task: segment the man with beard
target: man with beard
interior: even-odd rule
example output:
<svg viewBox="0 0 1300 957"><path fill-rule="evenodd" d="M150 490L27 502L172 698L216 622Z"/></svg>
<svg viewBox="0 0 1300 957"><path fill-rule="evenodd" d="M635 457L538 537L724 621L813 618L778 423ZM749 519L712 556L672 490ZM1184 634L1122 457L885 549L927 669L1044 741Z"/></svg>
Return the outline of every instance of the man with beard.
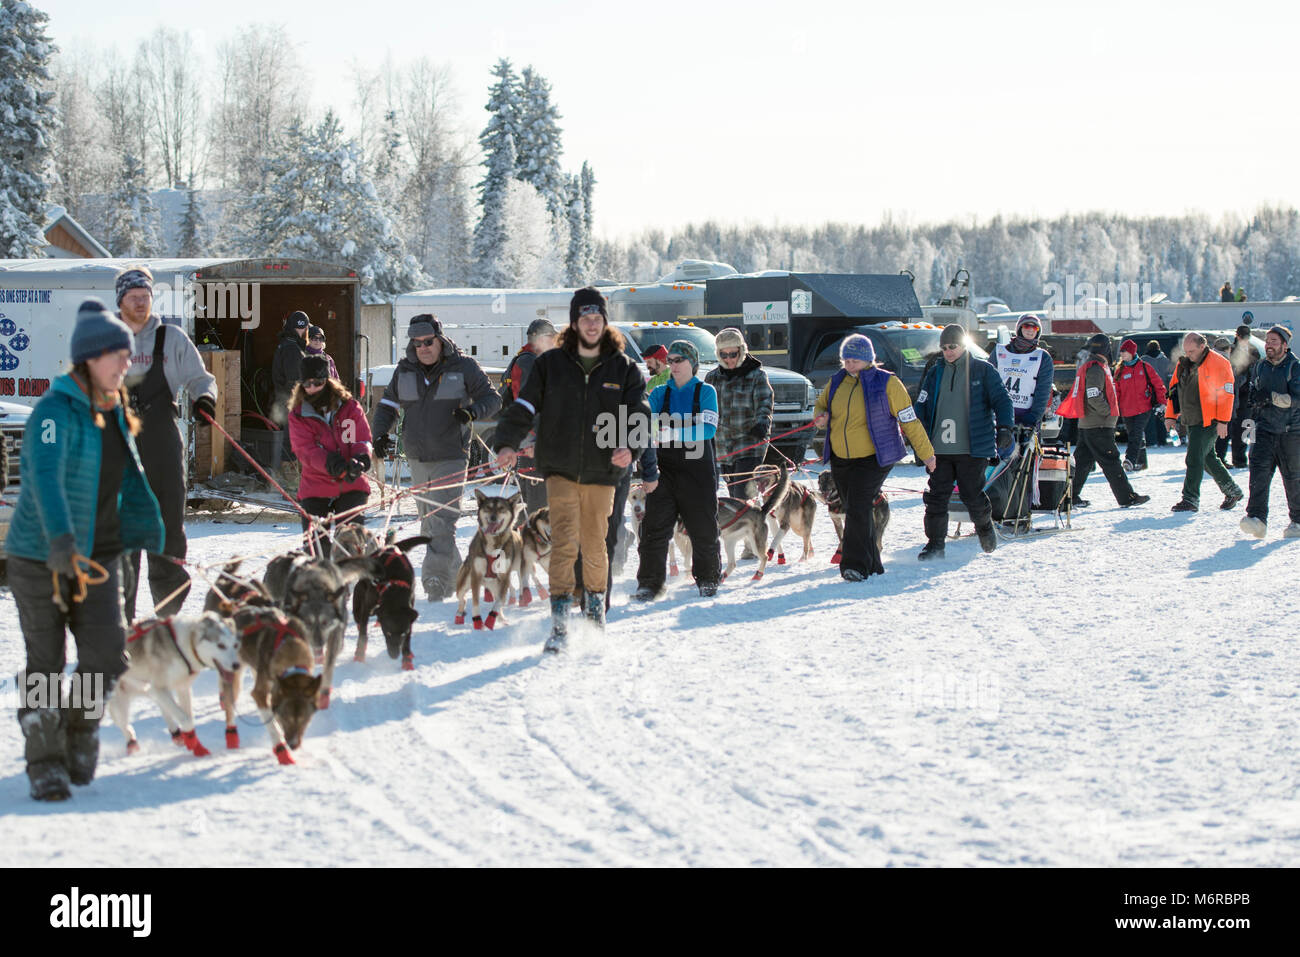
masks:
<svg viewBox="0 0 1300 957"><path fill-rule="evenodd" d="M634 458L634 451L648 444L649 428L644 376L623 350L623 336L609 324L607 300L596 287L577 289L570 303L570 324L559 336L556 347L539 356L519 396L503 414L495 434L498 466L507 470L516 466L519 445L537 421L536 468L546 478L553 543L549 569L552 630L544 649L559 653L567 641L567 620L576 589L574 562L581 550L585 589L583 602L585 617L602 631L605 623L605 585L608 575L606 539L616 488ZM646 482L648 494L655 483Z"/></svg>
<svg viewBox="0 0 1300 957"><path fill-rule="evenodd" d="M1239 525L1242 531L1257 538L1265 537L1270 487L1275 468L1281 471L1291 521L1283 534L1284 538L1300 538L1300 362L1290 350L1291 331L1281 326L1273 326L1265 337L1265 356L1251 372L1252 417L1254 421L1254 443L1250 446L1249 467L1249 497L1245 517Z"/></svg>
<svg viewBox="0 0 1300 957"><path fill-rule="evenodd" d="M1179 420L1188 433L1185 477L1181 500L1172 507L1174 512L1196 512L1199 508L1200 489L1204 473L1208 471L1225 496L1221 510L1231 510L1245 495L1233 480L1224 464L1215 453L1215 437L1227 438L1234 405L1234 375L1230 361L1210 348L1205 336L1196 332L1188 332L1183 340L1184 355L1179 359L1170 384L1166 418Z"/></svg>

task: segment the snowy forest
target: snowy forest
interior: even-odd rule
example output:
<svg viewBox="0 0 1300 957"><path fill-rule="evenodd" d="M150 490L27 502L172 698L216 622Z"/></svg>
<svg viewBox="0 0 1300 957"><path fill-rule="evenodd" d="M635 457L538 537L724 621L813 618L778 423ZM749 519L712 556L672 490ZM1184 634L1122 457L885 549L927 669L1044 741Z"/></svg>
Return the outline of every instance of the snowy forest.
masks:
<svg viewBox="0 0 1300 957"><path fill-rule="evenodd" d="M1300 212L1269 207L1212 219L1203 214L1140 219L1102 211L1047 219L1001 218L918 225L886 218L881 224L769 225L707 222L626 237L593 236L596 175L587 162L563 163L563 117L542 74L502 59L493 67L481 112L460 102L448 69L428 60L352 68L353 102L319 112L310 102L311 77L284 26L253 25L210 52L198 50L190 35L159 26L127 53L66 54L47 36L45 14L20 0L0 2L0 257L40 256L48 208L61 205L116 256L287 256L356 268L369 302L420 288L572 286L598 280L641 283L666 274L683 258L719 260L745 271L913 272L922 301L937 298L958 266L972 271L977 294L1001 296L1014 310L1041 307L1045 284L1081 281L1146 284L1174 300L1212 300L1225 279L1258 301L1300 294Z"/></svg>

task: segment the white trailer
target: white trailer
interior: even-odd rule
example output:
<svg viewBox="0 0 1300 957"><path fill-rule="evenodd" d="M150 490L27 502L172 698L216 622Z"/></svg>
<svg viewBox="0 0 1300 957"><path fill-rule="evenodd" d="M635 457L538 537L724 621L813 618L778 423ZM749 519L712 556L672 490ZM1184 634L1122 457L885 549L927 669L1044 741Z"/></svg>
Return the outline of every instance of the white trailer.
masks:
<svg viewBox="0 0 1300 957"><path fill-rule="evenodd" d="M448 336L466 353L484 363L504 365L523 344L518 331L539 318L549 319L559 331L568 325L572 289L491 289L452 288L426 290L404 294L395 298L393 307L396 336L396 361L404 354L409 323L415 315L434 314L443 325Z"/></svg>

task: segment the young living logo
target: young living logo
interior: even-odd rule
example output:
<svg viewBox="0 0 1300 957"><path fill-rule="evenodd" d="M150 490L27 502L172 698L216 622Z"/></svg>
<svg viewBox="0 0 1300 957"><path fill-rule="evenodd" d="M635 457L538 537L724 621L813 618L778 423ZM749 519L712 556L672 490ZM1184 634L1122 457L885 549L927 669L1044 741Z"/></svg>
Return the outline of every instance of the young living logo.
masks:
<svg viewBox="0 0 1300 957"><path fill-rule="evenodd" d="M51 898L50 926L54 928L130 928L134 937L149 937L151 930L151 894L82 894L75 885L69 894L58 894Z"/></svg>

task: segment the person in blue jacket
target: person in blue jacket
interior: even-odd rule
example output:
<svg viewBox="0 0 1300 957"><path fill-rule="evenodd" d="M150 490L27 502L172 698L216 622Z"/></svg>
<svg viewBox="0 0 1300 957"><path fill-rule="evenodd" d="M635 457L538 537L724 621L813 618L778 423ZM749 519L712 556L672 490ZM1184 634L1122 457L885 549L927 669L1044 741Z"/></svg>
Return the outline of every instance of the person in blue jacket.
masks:
<svg viewBox="0 0 1300 957"><path fill-rule="evenodd" d="M69 784L86 785L92 781L99 753L98 725L107 697L126 666L126 633L121 576L122 556L135 550L161 553L165 531L158 503L147 482L134 440L140 422L129 410L129 398L123 387L133 342L129 326L109 313L97 298L81 304L71 339L72 371L57 378L32 411L25 430L21 456L21 493L5 543L9 579L26 648L26 669L18 675L19 709L31 796L38 800L62 800L70 796ZM76 641L78 664L66 697L61 685L67 628ZM87 579L88 559L108 574Z"/></svg>
<svg viewBox="0 0 1300 957"><path fill-rule="evenodd" d="M667 572L667 546L680 516L692 543L692 573L702 597L716 594L721 572L717 507L717 486L713 441L719 417L716 390L697 377L699 361L696 346L685 340L676 340L668 346L669 380L652 391L649 399L654 431L659 479L657 483L646 481L646 510L639 547L638 590L633 597L639 601L650 601L662 592Z"/></svg>
<svg viewBox="0 0 1300 957"><path fill-rule="evenodd" d="M928 490L924 493L926 545L918 557L921 561L944 557L948 523L948 505L956 482L961 500L970 514L984 552L996 549L996 535L992 522L992 505L985 491L985 468L990 457L1009 457L1014 449L1014 415L1012 402L995 366L973 356L967 351L965 329L952 323L943 329L940 340L942 357L924 377L914 406L933 444L937 464L930 474Z"/></svg>

